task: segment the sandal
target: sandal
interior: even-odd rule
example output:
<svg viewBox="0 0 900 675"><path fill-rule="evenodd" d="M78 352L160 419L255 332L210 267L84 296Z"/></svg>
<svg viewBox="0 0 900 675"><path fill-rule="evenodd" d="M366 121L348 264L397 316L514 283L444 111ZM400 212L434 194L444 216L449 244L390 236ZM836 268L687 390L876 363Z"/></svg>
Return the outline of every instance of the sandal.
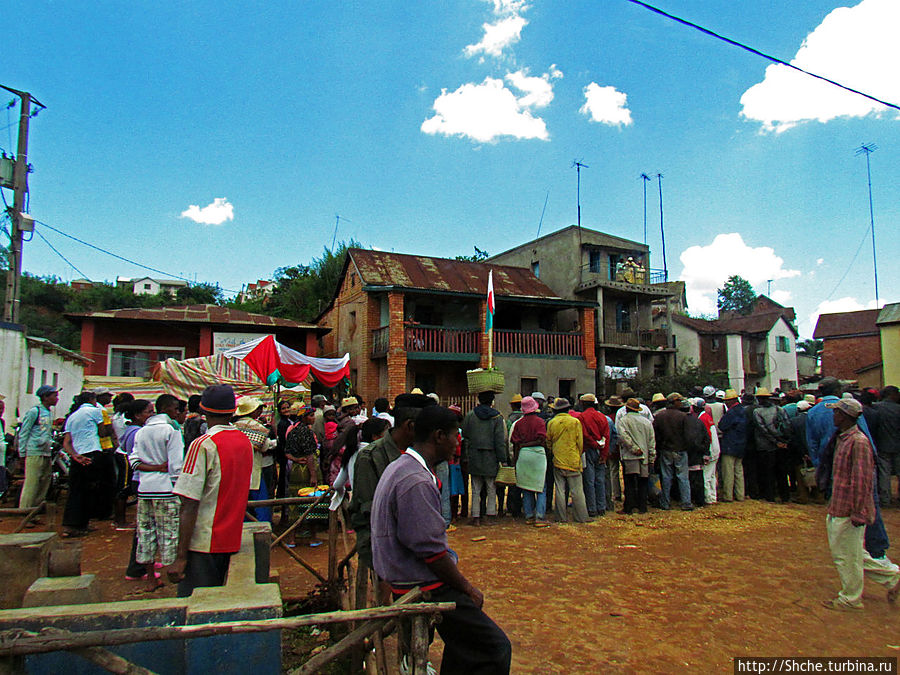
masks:
<svg viewBox="0 0 900 675"><path fill-rule="evenodd" d="M537 521L534 523L534 527L539 528L545 528L550 527L550 523L546 521Z"/></svg>
<svg viewBox="0 0 900 675"><path fill-rule="evenodd" d="M821 604L827 609L839 611L861 611L863 608L862 604L858 605L851 605L836 599L830 599L828 600L823 600Z"/></svg>

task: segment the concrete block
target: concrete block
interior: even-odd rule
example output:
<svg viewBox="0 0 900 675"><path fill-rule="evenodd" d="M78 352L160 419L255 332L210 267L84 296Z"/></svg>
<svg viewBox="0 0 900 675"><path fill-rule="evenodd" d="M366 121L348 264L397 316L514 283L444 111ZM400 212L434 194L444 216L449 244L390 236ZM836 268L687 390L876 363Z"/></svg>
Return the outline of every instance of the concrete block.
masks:
<svg viewBox="0 0 900 675"><path fill-rule="evenodd" d="M0 535L0 609L20 608L26 591L36 579L47 576L50 552L59 545L58 536L52 532L35 532L31 533Z"/></svg>
<svg viewBox="0 0 900 675"><path fill-rule="evenodd" d="M51 578L47 577L37 579L27 590L23 602L23 607L34 607L87 604L100 602L99 584L93 574L79 575L81 576Z"/></svg>
<svg viewBox="0 0 900 675"><path fill-rule="evenodd" d="M48 571L47 576L52 577L69 577L81 575L82 541L60 543L58 547L51 550L48 565Z"/></svg>

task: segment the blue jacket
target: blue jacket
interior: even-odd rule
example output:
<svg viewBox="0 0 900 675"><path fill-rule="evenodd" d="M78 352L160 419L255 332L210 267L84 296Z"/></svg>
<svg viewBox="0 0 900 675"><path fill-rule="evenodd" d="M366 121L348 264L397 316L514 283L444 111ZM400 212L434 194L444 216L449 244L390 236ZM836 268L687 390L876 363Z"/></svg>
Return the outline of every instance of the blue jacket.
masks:
<svg viewBox="0 0 900 675"><path fill-rule="evenodd" d="M728 410L723 416L719 423L718 428L722 433L721 444L721 453L726 455L743 458L746 452L747 432L747 416L745 408L742 404L737 404Z"/></svg>
<svg viewBox="0 0 900 675"><path fill-rule="evenodd" d="M808 411L806 428L807 442L810 458L814 466L818 466L820 460L828 444L837 429L834 424L833 411L825 405L840 399L836 396L830 395L825 397ZM860 416L857 422L858 426L868 438L877 455L875 443L864 417Z"/></svg>

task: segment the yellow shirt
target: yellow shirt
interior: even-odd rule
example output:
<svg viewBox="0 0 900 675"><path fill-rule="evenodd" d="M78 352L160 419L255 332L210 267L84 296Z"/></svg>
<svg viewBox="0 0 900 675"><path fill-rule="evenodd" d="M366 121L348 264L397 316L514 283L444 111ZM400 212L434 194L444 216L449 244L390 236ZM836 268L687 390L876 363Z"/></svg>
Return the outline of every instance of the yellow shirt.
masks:
<svg viewBox="0 0 900 675"><path fill-rule="evenodd" d="M102 436L99 438L101 449L104 450L112 450L114 446L112 436ZM102 416L104 425L111 425L111 419L109 414L105 408L101 408Z"/></svg>
<svg viewBox="0 0 900 675"><path fill-rule="evenodd" d="M553 455L553 464L557 469L582 472L581 456L583 451L583 433L581 424L579 420L567 413L561 413L553 417L547 424L547 443Z"/></svg>

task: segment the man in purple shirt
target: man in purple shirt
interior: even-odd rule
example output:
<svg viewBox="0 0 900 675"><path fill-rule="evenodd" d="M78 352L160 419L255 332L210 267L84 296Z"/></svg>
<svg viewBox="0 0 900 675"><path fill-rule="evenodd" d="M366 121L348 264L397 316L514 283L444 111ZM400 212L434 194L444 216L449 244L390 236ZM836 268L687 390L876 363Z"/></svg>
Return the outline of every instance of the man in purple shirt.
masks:
<svg viewBox="0 0 900 675"><path fill-rule="evenodd" d="M445 644L441 668L442 673L488 673L509 674L511 658L511 645L506 635L482 610L484 595L462 575L457 566L457 555L448 548L439 489L434 472L435 465L451 458L456 448L458 428L456 414L445 407L433 406L422 410L416 420L413 446L387 467L378 483L373 500L371 522L373 561L376 573L390 585L396 598L417 586L428 592L431 602L456 602L456 609L443 614L437 629Z"/></svg>

